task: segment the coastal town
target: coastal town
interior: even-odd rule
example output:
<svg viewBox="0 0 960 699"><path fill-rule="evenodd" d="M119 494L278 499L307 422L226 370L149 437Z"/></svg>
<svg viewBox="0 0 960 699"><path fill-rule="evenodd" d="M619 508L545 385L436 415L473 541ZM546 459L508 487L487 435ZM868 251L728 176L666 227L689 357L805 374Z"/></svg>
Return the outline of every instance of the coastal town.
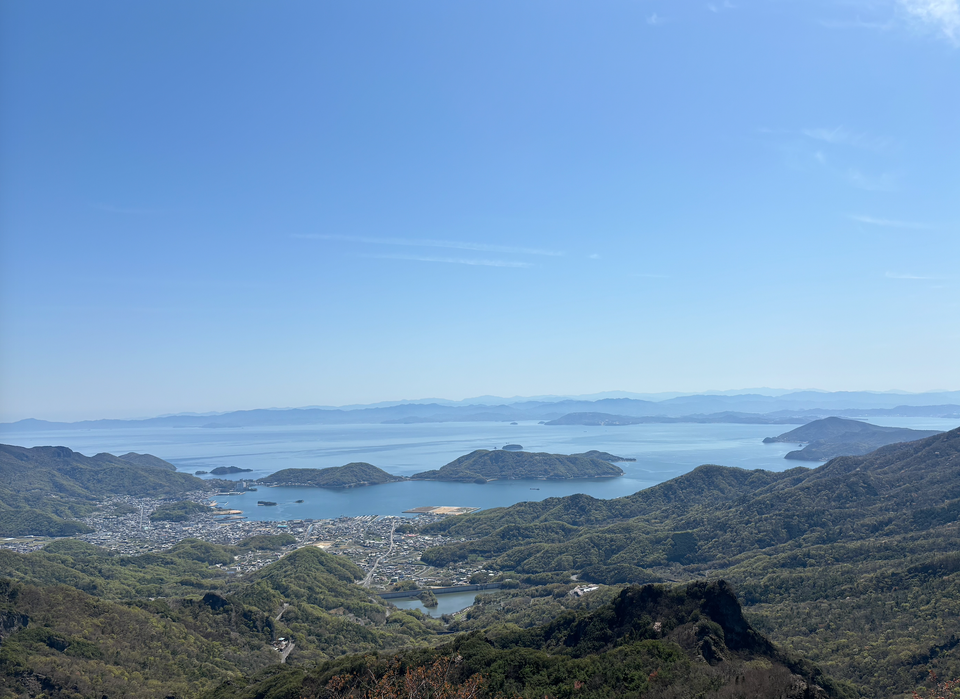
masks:
<svg viewBox="0 0 960 699"><path fill-rule="evenodd" d="M226 571L240 574L253 572L300 547L315 546L335 555L343 555L369 574L362 584L374 590L387 590L392 585L409 580L420 586L468 585L482 566L468 565L439 569L423 564L419 558L425 549L463 539L420 533L420 526L443 518L472 511L477 508L417 507L411 516L369 515L331 519L301 519L281 521L262 521L244 518L238 510L219 510L212 507L180 521L164 521L150 517L162 506L172 504L169 500L118 496L105 499L96 512L79 520L95 530L75 538L122 555L136 555L164 550L185 539L191 538L224 545L236 545L254 536L289 534L295 541L277 550L240 551L232 565L223 567ZM49 537L18 537L0 541L0 547L24 553L38 549L51 541ZM204 494L198 493L196 500L205 500Z"/></svg>

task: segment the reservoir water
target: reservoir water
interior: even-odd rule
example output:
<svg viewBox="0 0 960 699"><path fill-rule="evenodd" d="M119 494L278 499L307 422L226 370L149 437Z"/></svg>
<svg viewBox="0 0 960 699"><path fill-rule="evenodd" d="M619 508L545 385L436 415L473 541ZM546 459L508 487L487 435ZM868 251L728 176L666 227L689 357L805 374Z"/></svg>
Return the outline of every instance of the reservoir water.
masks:
<svg viewBox="0 0 960 699"><path fill-rule="evenodd" d="M401 609L417 609L430 616L438 618L444 614L452 614L473 605L475 599L478 594L490 594L471 590L470 592L459 592L437 595L438 606L431 608L426 607L417 599L391 599L387 601Z"/></svg>
<svg viewBox="0 0 960 699"><path fill-rule="evenodd" d="M488 508L579 493L607 499L626 495L675 477L707 463L746 468L779 471L798 466L816 467L817 463L784 460L783 455L797 447L793 444L763 444L761 439L791 430L795 425L684 424L651 424L611 427L547 426L534 422L508 423L446 423L407 425L332 425L256 428L140 428L71 430L21 433L0 427L1 442L23 446L62 445L87 455L103 452L122 454L131 451L153 454L174 463L181 472L209 471L220 465L252 469L233 478L257 479L284 468L323 468L363 460L400 476L439 467L477 448L495 449L510 443L522 444L525 450L567 454L597 449L637 460L618 464L626 472L622 478L560 481L498 481L485 484L408 481L347 490L312 488L267 488L217 500L220 505L242 510L251 519L268 520L399 514L415 506L444 505ZM929 418L887 418L875 420L878 425L947 430L957 427L956 420ZM257 506L258 499L278 502L276 507Z"/></svg>

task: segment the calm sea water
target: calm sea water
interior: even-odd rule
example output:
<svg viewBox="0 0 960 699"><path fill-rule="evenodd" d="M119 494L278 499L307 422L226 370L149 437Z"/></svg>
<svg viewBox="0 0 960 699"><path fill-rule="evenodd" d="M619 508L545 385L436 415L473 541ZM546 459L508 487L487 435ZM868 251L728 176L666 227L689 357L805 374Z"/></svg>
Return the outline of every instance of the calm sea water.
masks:
<svg viewBox="0 0 960 699"><path fill-rule="evenodd" d="M477 448L496 449L508 443L520 443L526 450L568 454L597 449L638 460L620 464L626 476L612 479L557 481L499 481L485 484L429 482L403 482L341 491L316 488L261 488L257 491L219 500L220 504L242 510L251 519L327 518L368 514L390 515L418 506L444 505L488 508L583 492L599 498L621 497L685 473L706 462L751 469L784 470L804 463L782 459L795 444L762 444L762 439L794 428L790 425L656 424L617 427L549 426L524 421L516 426L503 423L450 423L411 425L367 425L217 429L177 428L82 430L36 433L0 432L2 442L21 446L62 445L88 455L104 452L120 454L130 451L155 454L189 473L225 465L252 469L233 478L257 479L284 468L340 466L351 461L366 461L400 476L437 468ZM956 421L932 418L892 418L875 421L882 425L947 430L957 427ZM276 501L278 507L257 507L257 500Z"/></svg>

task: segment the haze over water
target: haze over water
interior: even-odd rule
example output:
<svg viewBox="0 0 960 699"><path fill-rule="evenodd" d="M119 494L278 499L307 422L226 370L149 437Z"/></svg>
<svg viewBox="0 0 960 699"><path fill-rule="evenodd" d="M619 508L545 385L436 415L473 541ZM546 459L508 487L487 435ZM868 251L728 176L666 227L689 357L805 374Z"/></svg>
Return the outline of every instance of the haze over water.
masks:
<svg viewBox="0 0 960 699"><path fill-rule="evenodd" d="M23 446L62 445L88 455L104 452L122 454L131 451L153 454L169 461L185 472L208 471L221 465L252 469L233 478L258 479L283 468L325 468L363 460L399 476L439 467L475 449L492 449L519 442L525 450L567 454L597 449L638 460L619 464L626 474L619 478L558 481L499 481L483 484L418 481L344 490L313 488L268 488L218 500L218 504L242 510L249 518L268 520L399 514L410 508L428 505L447 505L489 508L583 492L600 499L624 496L686 473L705 462L742 468L780 471L798 466L816 467L817 463L782 459L796 444L763 444L761 439L794 429L791 425L686 424L651 424L611 427L577 426L545 426L532 421L516 424L480 422L407 425L374 424L222 429L198 428L102 429L31 433L1 432L0 441ZM926 429L955 429L956 420L931 418L884 418L875 424ZM278 507L257 507L257 500L276 501Z"/></svg>

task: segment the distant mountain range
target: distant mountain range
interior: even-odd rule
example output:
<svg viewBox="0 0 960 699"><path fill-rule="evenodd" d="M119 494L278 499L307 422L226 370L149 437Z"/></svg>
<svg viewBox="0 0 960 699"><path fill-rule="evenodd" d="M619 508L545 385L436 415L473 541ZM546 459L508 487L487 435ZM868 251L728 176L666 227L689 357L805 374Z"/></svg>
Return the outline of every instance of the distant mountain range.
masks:
<svg viewBox="0 0 960 699"><path fill-rule="evenodd" d="M405 424L455 422L552 421L580 413L601 414L621 420L628 418L665 418L685 422L716 422L799 423L829 416L858 417L902 416L960 418L960 391L914 394L887 393L798 391L781 395L744 394L680 396L657 401L625 397L548 400L506 400L502 403L451 404L447 401L427 403L415 401L374 407L263 409L230 412L218 415L177 415L135 420L108 419L65 423L32 419L0 424L0 433L80 429L104 429L164 427L221 429L251 427L335 424Z"/></svg>

